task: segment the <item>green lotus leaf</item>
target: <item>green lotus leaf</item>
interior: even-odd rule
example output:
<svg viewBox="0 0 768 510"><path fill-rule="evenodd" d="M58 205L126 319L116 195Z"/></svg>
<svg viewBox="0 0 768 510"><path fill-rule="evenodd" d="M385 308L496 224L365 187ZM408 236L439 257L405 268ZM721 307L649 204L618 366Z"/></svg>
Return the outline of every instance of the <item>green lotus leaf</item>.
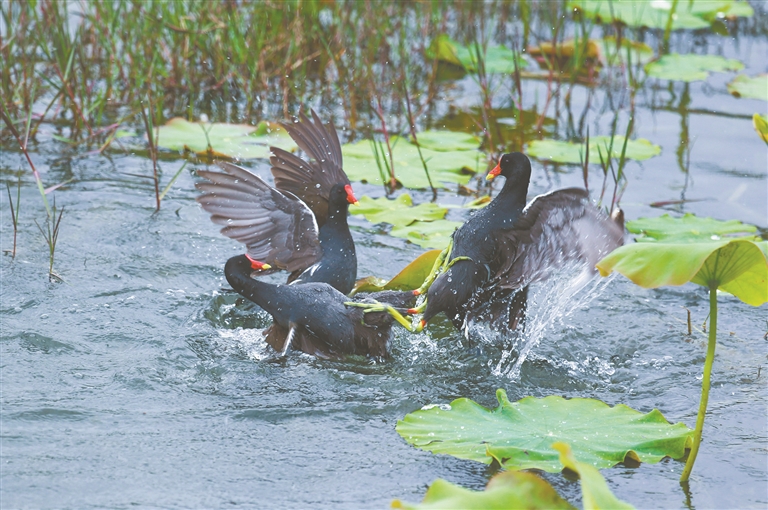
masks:
<svg viewBox="0 0 768 510"><path fill-rule="evenodd" d="M754 10L750 4L744 1L732 1L727 10L723 11L724 16L729 18L744 17L750 17L754 16ZM720 14L717 12L716 16Z"/></svg>
<svg viewBox="0 0 768 510"><path fill-rule="evenodd" d="M476 44L469 47L461 45L445 34L441 34L433 40L427 52L427 58L436 58L442 61L463 67L467 72L475 72L478 66L477 55L479 50L483 59L486 73L490 74L501 73L512 73L515 69L515 55L512 50L504 46L490 45L483 51L482 47ZM526 67L527 62L518 56L517 61L518 70Z"/></svg>
<svg viewBox="0 0 768 510"><path fill-rule="evenodd" d="M768 301L768 241L756 242L749 239L735 239L705 242L672 242L636 243L619 247L596 265L604 277L615 270L642 287L655 288L666 285L680 285L691 282L709 287L709 282L714 282L719 289L730 293L746 303L756 307Z"/></svg>
<svg viewBox="0 0 768 510"><path fill-rule="evenodd" d="M651 218L640 218L626 223L626 227L629 232L640 235L635 239L639 241L656 241L679 242L720 240L720 236L742 236L756 232L757 228L752 225L748 225L736 220L722 221L709 218L703 218L690 214L686 214L681 218L676 218L666 214L659 217ZM752 240L760 239L751 235Z"/></svg>
<svg viewBox="0 0 768 510"><path fill-rule="evenodd" d="M375 292L383 290L411 290L419 288L426 279L432 269L433 265L441 250L435 249L421 254L389 281L372 276L358 280L355 285L351 294L353 295L359 292Z"/></svg>
<svg viewBox="0 0 768 510"><path fill-rule="evenodd" d="M762 140L768 144L768 116L763 116L757 113L753 115L753 125L756 131Z"/></svg>
<svg viewBox="0 0 768 510"><path fill-rule="evenodd" d="M442 219L448 210L433 203L423 203L414 207L410 195L402 194L393 200L384 197L373 199L367 196L360 197L358 207L350 207L350 213L364 215L366 219L372 223L387 223L397 226L405 226L417 221L432 221Z"/></svg>
<svg viewBox="0 0 768 510"><path fill-rule="evenodd" d="M584 143L576 143L553 140L541 140L539 141L531 141L528 145L528 154L540 160L547 160L561 163L580 164L584 156ZM641 161L660 154L661 150L660 146L656 145L645 139L628 140L625 158ZM610 136L595 136L590 139L590 162L596 164L600 163L599 150L605 156L610 145ZM616 135L614 139L611 154L615 158L620 158L624 140L624 136Z"/></svg>
<svg viewBox="0 0 768 510"><path fill-rule="evenodd" d="M566 467L579 475L581 484L583 505L585 509L609 509L628 510L635 508L631 505L618 499L610 490L605 480L597 469L591 465L576 460L573 455L570 446L565 443L560 442L552 445L560 454L559 458L561 463Z"/></svg>
<svg viewBox="0 0 768 510"><path fill-rule="evenodd" d="M270 153L269 146L278 146L286 150L294 150L297 146L284 129L276 124L262 122L257 126L241 124L213 123L205 123L189 122L181 118L173 118L164 125L156 128L158 136L158 146L170 150L188 150L201 155L210 155L220 157L243 159L260 158L268 158ZM209 143L211 149L209 153Z"/></svg>
<svg viewBox="0 0 768 510"><path fill-rule="evenodd" d="M727 86L729 93L737 97L760 99L768 102L768 74L762 74L752 77L745 75L737 75Z"/></svg>
<svg viewBox="0 0 768 510"><path fill-rule="evenodd" d="M452 152L438 151L422 147L421 152L427 164L428 170L434 186L443 188L445 183L466 184L484 161L482 154L476 150L457 150ZM426 189L429 185L417 147L401 137L391 137L391 141L396 179L406 188L417 189ZM381 184L382 182L371 141L364 140L342 146L345 170L350 180Z"/></svg>
<svg viewBox="0 0 768 510"><path fill-rule="evenodd" d="M448 244L449 240L455 229L462 225L462 222L443 220L427 222L417 221L407 226L396 226L390 232L391 236L403 238L424 248L445 248Z"/></svg>
<svg viewBox="0 0 768 510"><path fill-rule="evenodd" d="M520 508L535 510L555 509L574 509L569 503L560 497L551 485L534 473L509 471L497 474L489 482L484 491L475 491L458 486L442 479L435 480L427 491L422 502L418 504L408 504L395 499L392 503L392 508L412 510L474 510L504 510Z"/></svg>
<svg viewBox="0 0 768 510"><path fill-rule="evenodd" d="M437 151L444 151L448 152L478 149L481 143L480 138L472 134L457 131L439 130L430 130L416 134L419 146Z"/></svg>
<svg viewBox="0 0 768 510"><path fill-rule="evenodd" d="M670 2L647 2L592 0L575 0L568 3L571 8L577 9L589 18L608 24L618 21L632 27L646 26L650 28L665 29L669 16L669 8ZM710 23L701 17L691 13L686 9L678 7L672 25L672 29L700 29L709 27Z"/></svg>
<svg viewBox="0 0 768 510"><path fill-rule="evenodd" d="M554 44L547 41L542 41L536 46L527 47L526 53L537 61L542 69L550 69L554 64L556 68L570 72L575 70L579 73L589 75L597 63L602 63L600 47L594 39L579 39L569 38ZM578 64L578 69L573 68Z"/></svg>
<svg viewBox="0 0 768 510"><path fill-rule="evenodd" d="M595 41L600 51L601 59L604 63L613 62L624 64L627 62L627 48L630 52L631 64L646 63L653 59L654 55L654 51L651 47L644 43L634 41L624 38L621 39L621 47L617 47L616 37L611 36Z"/></svg>
<svg viewBox="0 0 768 510"><path fill-rule="evenodd" d="M706 80L710 72L737 71L743 69L743 65L739 60L725 58L717 55L675 54L661 56L657 61L648 63L645 68L649 76L668 80L689 82L702 80Z"/></svg>
<svg viewBox="0 0 768 510"><path fill-rule="evenodd" d="M448 454L461 458L487 463L495 460L505 468L518 469L533 468L551 472L561 471L563 467L551 444L560 441L569 443L580 460L599 468L607 468L624 461L627 456L638 461L654 463L667 456L679 458L684 455L686 446L690 444L692 431L682 423L670 425L658 410L643 414L623 405L610 406L597 400L580 398L566 399L556 396L541 398L527 397L515 403L509 402L504 391L499 388L497 395L499 406L494 409L488 409L468 399L463 398L455 400L448 406L432 406L409 414L397 424L396 430L409 444L436 453Z"/></svg>
<svg viewBox="0 0 768 510"><path fill-rule="evenodd" d="M570 8L576 8L589 18L598 20L603 23L611 23L617 21L633 27L645 26L650 28L665 29L667 25L672 4L671 1L644 2L630 1L581 0L574 0L569 3ZM679 1L673 18L672 29L698 29L709 28L711 22L720 18L749 17L754 16L754 11L748 3L742 1L726 0L707 0L689 1Z"/></svg>

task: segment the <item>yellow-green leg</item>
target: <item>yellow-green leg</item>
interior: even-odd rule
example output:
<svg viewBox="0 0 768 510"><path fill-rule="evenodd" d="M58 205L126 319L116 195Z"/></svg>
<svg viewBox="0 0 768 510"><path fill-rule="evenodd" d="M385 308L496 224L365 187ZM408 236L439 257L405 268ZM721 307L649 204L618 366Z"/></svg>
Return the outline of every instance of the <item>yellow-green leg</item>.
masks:
<svg viewBox="0 0 768 510"><path fill-rule="evenodd" d="M353 306L363 308L364 313L377 312L387 312L401 325L407 330L413 333L417 333L422 331L424 326L421 320L417 326L413 326L412 322L409 322L400 312L390 305L380 303L377 301L374 303L345 302L344 304L348 306Z"/></svg>
<svg viewBox="0 0 768 510"><path fill-rule="evenodd" d="M451 259L453 243L452 237L447 247L438 255L428 276L419 288L413 292L417 295L422 295L426 293L431 285L439 275L447 271L452 265L461 260L471 260L470 257L462 256Z"/></svg>

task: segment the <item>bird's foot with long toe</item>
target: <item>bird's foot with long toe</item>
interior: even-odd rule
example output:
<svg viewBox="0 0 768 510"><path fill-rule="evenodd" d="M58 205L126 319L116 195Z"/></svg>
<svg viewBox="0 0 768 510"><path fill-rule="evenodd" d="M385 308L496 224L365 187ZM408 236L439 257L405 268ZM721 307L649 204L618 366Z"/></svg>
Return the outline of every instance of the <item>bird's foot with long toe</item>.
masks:
<svg viewBox="0 0 768 510"><path fill-rule="evenodd" d="M385 312L392 316L397 322L407 330L413 333L417 333L422 331L424 326L424 322L420 320L416 326L391 305L382 303L375 301L373 303L357 302L350 301L343 303L347 306L352 306L362 308L364 313Z"/></svg>
<svg viewBox="0 0 768 510"><path fill-rule="evenodd" d="M419 288L413 291L414 295L424 295L434 281L443 271L446 259L450 257L453 241L451 238L447 247L439 253L432 266L427 277Z"/></svg>
<svg viewBox="0 0 768 510"><path fill-rule="evenodd" d="M427 277L419 288L413 291L414 295L420 296L426 294L432 284L441 274L445 272L457 262L463 260L471 260L470 257L463 256L451 258L453 245L453 239L451 238L448 245L437 257Z"/></svg>

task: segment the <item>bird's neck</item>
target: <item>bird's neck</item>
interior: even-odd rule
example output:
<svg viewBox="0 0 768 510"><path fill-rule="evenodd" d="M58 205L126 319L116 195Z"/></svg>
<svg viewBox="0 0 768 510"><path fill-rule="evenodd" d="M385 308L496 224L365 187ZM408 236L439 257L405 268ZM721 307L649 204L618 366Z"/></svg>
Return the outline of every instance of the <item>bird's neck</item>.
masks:
<svg viewBox="0 0 768 510"><path fill-rule="evenodd" d="M499 193L489 206L494 208L498 214L502 214L504 218L517 218L525 207L526 203L529 181L521 182L513 182L507 180Z"/></svg>
<svg viewBox="0 0 768 510"><path fill-rule="evenodd" d="M344 206L338 207L331 205L329 211L328 219L320 230L320 240L322 244L326 240L333 238L338 239L343 239L346 237L350 237L347 215L348 208Z"/></svg>
<svg viewBox="0 0 768 510"><path fill-rule="evenodd" d="M263 281L252 279L250 275L252 271L251 262L245 255L239 255L229 259L225 265L225 275L228 282L236 292L264 308L263 302L266 296L270 295L272 290L275 286Z"/></svg>

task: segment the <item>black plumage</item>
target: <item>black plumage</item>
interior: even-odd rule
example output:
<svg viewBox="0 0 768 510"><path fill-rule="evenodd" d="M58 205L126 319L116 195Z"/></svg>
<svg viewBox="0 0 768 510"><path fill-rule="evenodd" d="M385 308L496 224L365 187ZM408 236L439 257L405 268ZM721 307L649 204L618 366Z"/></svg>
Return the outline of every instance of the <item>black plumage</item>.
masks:
<svg viewBox="0 0 768 510"><path fill-rule="evenodd" d="M225 172L198 171L199 175L211 182L196 185L204 194L197 199L206 211L210 212L215 223L223 225L222 233L245 244L251 257L256 260L290 272L288 282L326 282L345 294L352 290L357 274L357 261L355 247L347 222L348 206L356 201L347 177L342 168L341 148L335 129L324 127L313 110L314 123L302 114L298 123L284 125L298 145L313 159L309 162L276 147L272 147L272 172L275 179L274 189L249 170L227 162L217 163Z"/></svg>
<svg viewBox="0 0 768 510"><path fill-rule="evenodd" d="M326 283L312 282L296 285L271 284L251 277L252 263L244 254L229 258L225 266L225 275L232 288L244 297L256 303L274 318L266 339L277 352L285 352L288 346L322 358L335 358L345 355L353 354L384 358L388 358L391 329L394 319L387 311L366 313L360 308L344 304L351 301L362 303L386 302L397 308L406 308L412 305L415 298L412 292L388 291L356 296L353 300Z"/></svg>
<svg viewBox="0 0 768 510"><path fill-rule="evenodd" d="M489 174L489 179L502 174L506 179L503 188L489 205L476 213L453 234L451 260L463 256L434 280L427 293L427 304L422 320L424 324L440 312L444 312L457 328L461 329L473 318L515 329L524 315L528 284L547 278L554 271L571 261L583 261L591 268L604 256L623 243L623 228L591 204L586 190L577 188L560 189L537 197L526 205L526 198L531 172L530 160L522 153L504 154L498 164Z"/></svg>

